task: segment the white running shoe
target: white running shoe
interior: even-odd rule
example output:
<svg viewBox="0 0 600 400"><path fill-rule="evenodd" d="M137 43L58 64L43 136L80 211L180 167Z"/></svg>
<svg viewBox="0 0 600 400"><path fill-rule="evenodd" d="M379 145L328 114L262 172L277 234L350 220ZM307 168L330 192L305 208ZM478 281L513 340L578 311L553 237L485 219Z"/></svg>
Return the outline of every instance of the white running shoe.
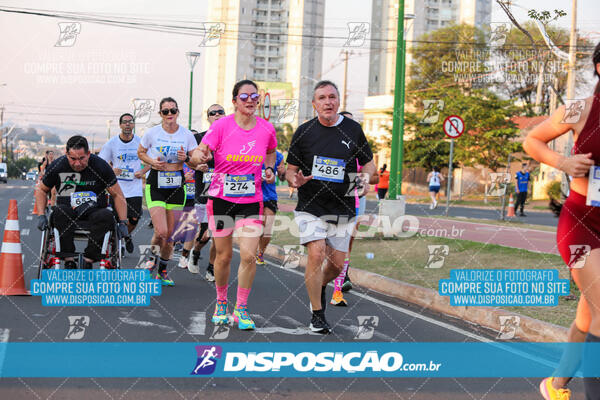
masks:
<svg viewBox="0 0 600 400"><path fill-rule="evenodd" d="M194 263L193 260L193 253L191 253L188 262L187 267L189 272L194 274L198 274L199 272L199 260L200 260L199 258L197 263Z"/></svg>
<svg viewBox="0 0 600 400"><path fill-rule="evenodd" d="M178 265L178 267L184 269L188 268L188 257L183 257L183 255L180 255Z"/></svg>
<svg viewBox="0 0 600 400"><path fill-rule="evenodd" d="M435 209L437 207L438 203L437 201L434 201L433 205L433 209Z"/></svg>
<svg viewBox="0 0 600 400"><path fill-rule="evenodd" d="M434 204L432 203L430 203L429 208L431 210L433 210L434 206Z"/></svg>

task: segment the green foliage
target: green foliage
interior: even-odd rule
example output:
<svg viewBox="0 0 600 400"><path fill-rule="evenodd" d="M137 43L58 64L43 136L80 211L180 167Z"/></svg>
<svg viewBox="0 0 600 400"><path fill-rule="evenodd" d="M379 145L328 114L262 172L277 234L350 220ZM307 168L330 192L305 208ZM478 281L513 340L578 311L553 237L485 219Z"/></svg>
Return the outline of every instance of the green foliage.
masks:
<svg viewBox="0 0 600 400"><path fill-rule="evenodd" d="M551 12L545 10L540 12L539 12L534 9L528 10L528 16L532 19L537 20L545 24L556 20L568 14L565 11L556 9L554 11L554 16L553 18Z"/></svg>
<svg viewBox="0 0 600 400"><path fill-rule="evenodd" d="M278 144L278 148L282 151L289 149L294 132L295 131L292 125L288 123L275 125L276 135Z"/></svg>
<svg viewBox="0 0 600 400"><path fill-rule="evenodd" d="M509 154L522 151L521 144L515 141L519 131L510 118L518 114L518 109L506 100L502 100L490 91L482 90L472 90L468 93L455 87L447 87L432 91L415 93L410 99L416 111L406 113L406 130L411 139L405 141L405 150L404 161L407 167L422 167L428 169L434 166L443 166L448 164L450 144L443 131L443 120L450 115L460 115L465 122L465 133L455 141L454 156L454 163L469 166L483 165L495 171L505 166ZM425 124L421 122L425 114L424 100L444 100L444 106L435 123Z"/></svg>
<svg viewBox="0 0 600 400"><path fill-rule="evenodd" d="M561 188L561 182L559 181L554 181L549 183L546 187L546 192L549 198L560 202L561 200L562 195Z"/></svg>
<svg viewBox="0 0 600 400"><path fill-rule="evenodd" d="M31 169L37 167L38 162L34 159L26 157L15 160L9 159L7 162L8 176L12 178L21 178L23 172L27 172Z"/></svg>

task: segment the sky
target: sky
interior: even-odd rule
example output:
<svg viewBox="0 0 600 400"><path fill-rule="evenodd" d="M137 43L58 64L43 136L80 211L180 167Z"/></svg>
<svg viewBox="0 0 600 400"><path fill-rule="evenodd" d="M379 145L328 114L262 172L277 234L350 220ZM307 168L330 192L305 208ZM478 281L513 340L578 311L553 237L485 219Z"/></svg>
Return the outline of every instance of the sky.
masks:
<svg viewBox="0 0 600 400"><path fill-rule="evenodd" d="M179 100L181 112L180 123L186 124L189 92L189 67L184 54L188 51L202 51L199 37L172 33L144 31L82 21L73 45L54 46L59 38L59 24L70 20L0 12L0 33L4 39L0 43L0 106L5 105L5 123L52 125L75 130L95 138L98 145L107 139L109 126L113 135L118 131L118 115L132 110L132 98L158 99L169 95ZM0 0L0 6L48 10L52 11L92 13L138 21L149 18L166 22L198 26L207 21L207 1L181 0L172 2L131 0L108 0L89 2L70 0L58 1ZM371 2L362 0L326 0L324 36L337 38L324 40L322 76L314 79L327 78L342 85L343 73L342 51L349 22L371 22ZM368 88L368 45L355 49L348 66L348 110L360 115ZM600 37L600 2L596 0L578 0L578 28L582 34L596 42ZM512 9L519 21L527 21L527 9L550 10L561 8L569 14L558 22L560 26L570 27L571 0L515 0ZM199 125L204 116L201 96L204 60L202 55L194 71L193 127ZM492 22L508 22L507 18L494 0ZM158 115L154 115L151 120L159 121Z"/></svg>

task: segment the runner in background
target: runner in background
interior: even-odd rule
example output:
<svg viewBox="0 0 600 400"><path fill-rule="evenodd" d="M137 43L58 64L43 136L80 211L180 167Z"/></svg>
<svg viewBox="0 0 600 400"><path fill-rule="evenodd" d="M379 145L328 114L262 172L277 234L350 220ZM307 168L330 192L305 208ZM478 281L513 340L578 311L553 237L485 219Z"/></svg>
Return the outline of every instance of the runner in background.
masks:
<svg viewBox="0 0 600 400"><path fill-rule="evenodd" d="M162 123L151 128L142 137L138 152L140 160L151 167L145 187L146 202L149 209L154 228L154 234L151 242L153 246L159 246L160 252L160 259L158 263L158 272L156 278L160 280L162 285L173 286L174 282L168 277L167 265L172 255L173 243L170 239L175 225L175 210L183 208L186 200L185 183L183 172L183 162L190 162L190 155L196 146L196 142L190 131L176 122L179 112L176 101L171 96L161 100L159 106ZM157 263L155 263L148 266L152 274Z"/></svg>
<svg viewBox="0 0 600 400"><path fill-rule="evenodd" d="M264 229L260 239L256 264L260 265L264 265L264 253L271 239L272 233L272 228L278 208L278 199L276 187L276 183L267 183L265 177L265 166L263 163L262 178L263 206L264 218ZM282 179L285 175L285 166L283 162L283 154L276 150L276 157L275 168L278 176Z"/></svg>
<svg viewBox="0 0 600 400"><path fill-rule="evenodd" d="M179 259L178 266L183 269L188 268L190 253L194 244L194 240L198 232L199 222L196 217L195 208L195 170L184 163L183 170L186 188L186 199L184 207L178 222L176 223L173 235L172 240L183 242L182 252ZM196 132L192 130L191 133Z"/></svg>
<svg viewBox="0 0 600 400"><path fill-rule="evenodd" d="M377 185L377 194L378 200L382 200L385 199L389 186L389 171L387 171L387 166L388 165L384 164L383 165L379 172L379 182Z"/></svg>
<svg viewBox="0 0 600 400"><path fill-rule="evenodd" d="M137 152L141 139L133 134L134 119L132 115L128 113L124 113L119 118L119 122L121 133L117 136L110 139L101 149L98 156L110 164L113 169L126 200L127 204L127 216L128 222L127 227L130 234L136 227L143 213L142 206L142 197L143 193L142 178L151 167L143 167L138 157ZM134 245L131 236L125 238L125 247L129 253L133 253L134 249Z"/></svg>
<svg viewBox="0 0 600 400"><path fill-rule="evenodd" d="M234 322L238 323L238 329L255 329L255 324L248 311L247 303L256 271L256 257L260 235L263 229L262 220L263 205L262 200L261 169L263 161L266 165L265 173L267 183L273 183L275 178L274 168L277 142L275 129L270 123L254 115L259 97L257 85L249 80L242 80L234 85L232 102L235 110L234 114L222 118L211 126L194 154L197 163L206 163L214 153L215 168L213 178L208 193L210 197L207 203L209 226L216 246L215 275L217 302L212 320L217 325L227 324L227 292L233 248L233 232L239 239L240 261L238 272L237 302L234 310Z"/></svg>
<svg viewBox="0 0 600 400"><path fill-rule="evenodd" d="M359 188L354 188L356 215L356 225L354 229L353 234L350 240L349 250L344 261L343 269L334 281L334 292L330 304L337 306L347 306L347 303L343 296L343 292L346 292L352 289L352 283L348 275L350 259L350 256L354 239L360 224L360 216L364 215L366 208L366 195L368 192L369 184L377 184L379 179L378 175L376 174L370 177L370 182L363 184L366 186L363 191L362 187L359 194ZM353 115L347 111L343 111L338 114L348 118L353 119ZM362 169L357 160L357 172L360 173Z"/></svg>
<svg viewBox="0 0 600 400"><path fill-rule="evenodd" d="M328 334L331 329L325 318L327 284L338 276L342 270L355 224L354 219L356 212L355 197L346 196L350 188L350 176L357 173L356 159L363 168L363 172L371 176L376 173L372 152L362 129L358 123L338 114L339 102L339 92L336 85L330 81L319 81L314 88L312 104L318 116L299 126L293 136L288 154L286 177L290 186L298 189L298 202L295 211L295 221L299 224L300 244L305 245L308 251L308 264L305 270L305 281L312 311L309 327L313 332ZM326 259L326 266L321 267Z"/></svg>
<svg viewBox="0 0 600 400"><path fill-rule="evenodd" d="M441 185L441 180L442 182L443 177L439 171L439 167L435 166L432 170L427 176L427 180L429 185L429 192L431 200L430 209L435 209L437 206L437 199Z"/></svg>
<svg viewBox="0 0 600 400"><path fill-rule="evenodd" d="M50 165L54 161L55 155L54 150L48 150L45 152L45 156L42 160L38 165L39 174L38 177L38 183L42 181L43 176L48 165ZM48 206L53 206L56 201L56 189L52 188L49 196L50 198L48 202Z"/></svg>
<svg viewBox="0 0 600 400"><path fill-rule="evenodd" d="M569 196L562 207L557 228L557 247L574 280L582 294L580 298L575 319L568 331L568 342L600 342L600 208L591 204L600 201L599 191L592 185L598 182L592 167L600 165L600 82L597 81L593 95L585 99L582 111L575 110L577 119L572 117L573 110L567 110L565 106L561 106L546 120L531 130L523 144L524 150L537 161L561 170L571 177ZM559 366L562 373L545 379L540 384L540 392L546 400L562 399L569 400L572 393L566 386L582 361L584 373L592 365L597 365L599 359L566 350L561 359ZM548 143L565 134L572 130L575 143L570 156L565 156L549 148ZM583 379L587 399L600 399L600 378L587 377ZM600 42L595 47L592 59L596 78L600 79ZM572 124L565 119L575 119ZM583 262L583 267L573 265Z"/></svg>
<svg viewBox="0 0 600 400"><path fill-rule="evenodd" d="M208 199L208 192L214 171L214 160L210 159L207 163L199 164L196 168L195 183L196 181L195 202L196 217L200 224L200 228L188 266L188 270L192 273L199 273L199 261L202 248L207 244L210 239L210 232L208 228L208 218L206 206ZM214 264L216 256L216 252L214 240L211 243L209 251L209 262L205 274L205 279L210 282L214 282ZM218 104L213 104L207 110L207 119L210 126L216 121L225 116L224 108ZM207 131L193 134L198 144L200 144Z"/></svg>

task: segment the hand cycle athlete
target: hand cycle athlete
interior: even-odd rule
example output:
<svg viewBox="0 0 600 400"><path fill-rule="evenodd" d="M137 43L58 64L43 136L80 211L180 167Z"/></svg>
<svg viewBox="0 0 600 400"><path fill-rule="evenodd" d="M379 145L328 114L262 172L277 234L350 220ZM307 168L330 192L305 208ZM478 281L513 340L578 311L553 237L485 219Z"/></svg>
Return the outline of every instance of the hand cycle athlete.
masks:
<svg viewBox="0 0 600 400"><path fill-rule="evenodd" d="M575 122L570 123L566 121L569 111L562 105L545 121L533 129L528 135L523 145L526 152L534 159L558 169L573 177L570 183L570 193L562 208L557 228L557 246L564 261L570 269L572 277L582 293L577 309L576 316L568 331L568 342L600 342L600 207L600 198L598 188L598 165L600 165L600 82L597 82L593 96L585 98L585 107ZM540 385L540 391L546 400L557 399L570 399L571 392L566 387L573 374L566 376L545 378ZM583 356L583 369L585 374L586 366L597 364L600 360L566 350L560 362L561 370L575 372ZM571 156L567 157L550 149L547 143L572 130L575 142ZM600 399L600 378L584 378L584 385L587 399ZM580 249L585 246L590 249L582 268L572 267L579 260L572 256L571 248ZM600 43L597 43L593 55L594 75L600 79Z"/></svg>
<svg viewBox="0 0 600 400"><path fill-rule="evenodd" d="M195 179L196 184L195 197L195 202L196 218L200 223L200 228L188 266L188 270L192 273L199 273L199 261L202 248L207 244L210 239L210 233L208 227L208 218L206 205L208 200L208 191L214 171L214 160L212 159L205 163L197 165ZM225 116L225 110L220 104L213 104L207 110L207 120L211 126L216 121ZM209 253L209 262L205 274L205 279L210 282L214 282L214 264L216 257L216 252L214 240L211 243ZM194 133L194 137L199 145L207 131L199 133Z"/></svg>
<svg viewBox="0 0 600 400"><path fill-rule="evenodd" d="M261 165L266 164L266 182L271 183L275 180L274 167L277 142L274 127L264 119L254 116L259 96L257 84L249 80L243 80L235 84L233 91L233 99L234 113L215 122L205 135L199 147L194 153L197 163L206 163L211 157L210 151L214 153L215 169L209 191L209 199L207 203L209 226L216 246L215 275L217 302L212 322L218 325L227 323L227 293L231 259L233 248L232 236L234 229L239 238L240 258L238 277L237 303L234 309L234 320L240 329L255 329L255 324L248 313L247 302L256 271L256 254L262 227L262 210Z"/></svg>
<svg viewBox="0 0 600 400"><path fill-rule="evenodd" d="M186 199L185 188L185 180L183 174L183 162L190 162L190 156L196 145L195 139L190 131L176 122L179 112L177 103L172 97L166 97L160 101L159 106L162 123L149 129L142 138L138 151L138 156L146 165L150 165L151 169L146 182L145 191L146 202L149 209L154 229L154 234L151 244L160 246L160 259L158 263L158 272L156 278L160 280L162 285L173 286L174 282L167 274L167 264L172 255L173 243L170 239L175 223L174 210L183 208ZM149 269L153 272L156 265L151 265Z"/></svg>
<svg viewBox="0 0 600 400"><path fill-rule="evenodd" d="M60 233L59 238L60 252L65 261L65 269L78 268L73 256L75 251L74 232L77 228L77 221L89 221L91 226L88 244L84 251L84 268L91 269L93 263L102 259L101 249L105 234L113 228L114 220L113 212L108 208L106 191L113 197L119 220L118 233L121 237L127 237L127 207L125 198L114 173L109 164L99 157L90 153L87 140L83 136L77 135L68 139L66 146L66 155L60 157L46 167L46 171L35 193L38 210L38 229L44 230L49 226L45 212L48 198L51 188L56 188L57 192L56 202L51 216L53 225Z"/></svg>
<svg viewBox="0 0 600 400"><path fill-rule="evenodd" d="M290 186L298 189L298 202L295 211L295 219L298 224L300 236L300 244L305 245L308 251L308 263L305 273L305 280L312 310L312 315L309 326L312 331L325 334L329 333L331 329L325 318L326 296L326 285L341 273L355 224L354 219L356 213L354 196L346 196L350 185L350 174L357 174L357 163L363 167L362 172L370 177L376 174L372 152L360 125L356 122L338 114L339 102L339 92L336 85L330 81L319 81L314 88L312 103L318 116L299 126L294 135L288 152L286 178ZM326 257L328 262L322 271L321 267Z"/></svg>
<svg viewBox="0 0 600 400"><path fill-rule="evenodd" d="M143 167L139 159L137 152L141 139L133 134L134 120L133 116L128 113L124 113L119 118L119 123L121 131L119 135L112 138L102 147L98 156L103 159L111 165L126 199L127 205L127 216L128 222L127 227L130 234L136 227L143 213L142 206L143 187L141 179L150 168L149 166ZM134 245L130 235L125 241L126 248L129 253L133 253L134 249Z"/></svg>

